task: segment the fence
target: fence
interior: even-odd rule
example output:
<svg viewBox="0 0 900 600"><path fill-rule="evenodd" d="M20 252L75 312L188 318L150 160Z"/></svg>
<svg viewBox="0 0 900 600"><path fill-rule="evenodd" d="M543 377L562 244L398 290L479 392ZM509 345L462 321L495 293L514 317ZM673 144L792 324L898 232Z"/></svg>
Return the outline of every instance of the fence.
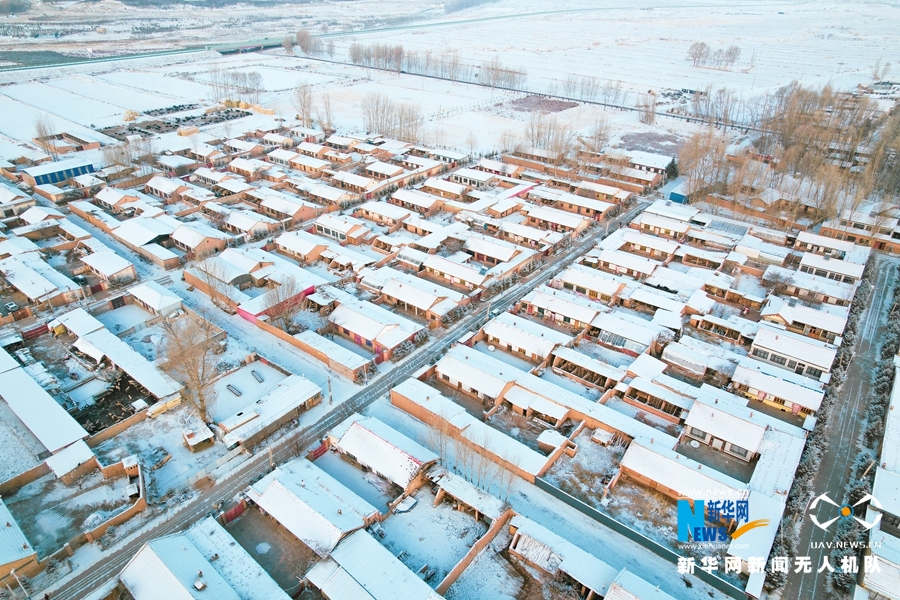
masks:
<svg viewBox="0 0 900 600"><path fill-rule="evenodd" d="M681 555L671 549L640 533L628 526L601 512L546 481L538 477L534 481L535 486L548 493L605 526L646 548L661 557L676 564ZM731 583L711 574L701 570L695 570L694 575L729 596L738 600L745 600L748 596L746 592Z"/></svg>

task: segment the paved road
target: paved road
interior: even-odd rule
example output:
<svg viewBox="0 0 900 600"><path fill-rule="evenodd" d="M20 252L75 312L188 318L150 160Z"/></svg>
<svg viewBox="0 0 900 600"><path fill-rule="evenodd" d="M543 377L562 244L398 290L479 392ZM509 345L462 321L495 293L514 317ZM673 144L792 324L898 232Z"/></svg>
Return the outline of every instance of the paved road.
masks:
<svg viewBox="0 0 900 600"><path fill-rule="evenodd" d="M217 481L198 492L198 496L175 515L158 517L156 526L147 529L100 561L69 578L48 588L54 600L74 600L83 597L116 575L146 541L182 530L208 513L212 506L220 501L228 501L247 486L250 480L270 470L269 447L275 464L284 463L315 443L329 430L350 415L366 407L425 364L434 362L453 342L461 337L464 332L478 328L489 315L488 310L505 309L514 304L535 287L543 284L578 256L586 252L598 239L633 219L647 204L639 204L623 215L596 229L534 274L524 283L509 289L453 326L440 338L432 340L430 344L335 408L314 425L293 432L265 448L261 448L225 479ZM44 590L34 596L40 597Z"/></svg>
<svg viewBox="0 0 900 600"><path fill-rule="evenodd" d="M880 254L876 259L876 276L869 303L860 320L857 351L848 369L846 381L832 410L826 430L828 445L822 457L813 485L813 498L824 492L839 503L849 482L851 468L857 453L857 441L862 429L871 380L878 358L878 342L885 327L885 314L890 308L889 289L895 278L897 261ZM811 549L811 543L834 540L834 530L824 531L815 526L809 518L804 518L795 547L798 556L810 556L814 572L807 574L790 574L782 597L786 600L801 600L824 597L830 593L825 572L819 574L815 571L822 565L822 556L830 554L831 549ZM832 507L821 503L815 514L820 522L834 517Z"/></svg>

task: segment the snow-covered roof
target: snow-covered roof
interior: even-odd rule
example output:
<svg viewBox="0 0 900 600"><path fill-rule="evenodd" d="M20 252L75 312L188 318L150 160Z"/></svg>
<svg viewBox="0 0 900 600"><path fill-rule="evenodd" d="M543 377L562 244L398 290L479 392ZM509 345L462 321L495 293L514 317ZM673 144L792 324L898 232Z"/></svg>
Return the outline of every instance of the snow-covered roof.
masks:
<svg viewBox="0 0 900 600"><path fill-rule="evenodd" d="M156 240L156 238L170 235L177 229L166 220L154 218L140 217L136 217L125 221L113 230L113 234L120 239L128 242L136 246L142 246Z"/></svg>
<svg viewBox="0 0 900 600"><path fill-rule="evenodd" d="M759 391L759 393L780 398L788 402L792 402L813 411L819 410L824 394L821 384L811 379L780 368L748 357L741 360L732 377L732 381L742 384Z"/></svg>
<svg viewBox="0 0 900 600"><path fill-rule="evenodd" d="M523 298L521 302L570 319L579 323L589 324L601 312L606 311L605 307L586 298L564 290L560 290L547 287L541 287L532 291Z"/></svg>
<svg viewBox="0 0 900 600"><path fill-rule="evenodd" d="M531 218L556 224L572 229L577 229L585 225L590 219L568 212L548 207L526 204L523 208Z"/></svg>
<svg viewBox="0 0 900 600"><path fill-rule="evenodd" d="M862 277L865 265L853 263L848 261L812 253L810 252L805 252L800 263L800 268L806 267L814 270L819 269L858 279Z"/></svg>
<svg viewBox="0 0 900 600"><path fill-rule="evenodd" d="M354 371L366 365L371 361L356 353L311 330L307 330L293 336L303 343L319 351L330 360L335 362L350 370Z"/></svg>
<svg viewBox="0 0 900 600"><path fill-rule="evenodd" d="M650 396L663 400L668 403L686 410L691 408L694 402L694 397L688 397L675 392L652 381L643 377L636 377L630 383L622 384L630 389L635 389Z"/></svg>
<svg viewBox="0 0 900 600"><path fill-rule="evenodd" d="M600 313L591 323L592 326L602 331L606 331L619 335L636 342L644 346L651 346L659 334L663 331L662 327L654 325L646 320L643 325L625 318L626 314L619 311L610 313Z"/></svg>
<svg viewBox="0 0 900 600"><path fill-rule="evenodd" d="M340 451L351 455L360 463L377 473L384 476L404 489L416 476L423 466L438 459L436 454L375 418L362 416L357 414L350 417L334 428L330 435L338 438L335 445Z"/></svg>
<svg viewBox="0 0 900 600"><path fill-rule="evenodd" d="M630 160L631 164L635 165L644 166L656 169L666 169L674 159L674 157L641 151L628 151L627 154Z"/></svg>
<svg viewBox="0 0 900 600"><path fill-rule="evenodd" d="M132 267L132 263L111 250L108 250L81 257L82 262L105 278L113 277L123 271Z"/></svg>
<svg viewBox="0 0 900 600"><path fill-rule="evenodd" d="M418 206L427 210L432 208L435 204L444 201L440 197L413 189L402 188L393 193L391 197L399 202L403 202Z"/></svg>
<svg viewBox="0 0 900 600"><path fill-rule="evenodd" d="M476 233L472 233L466 241L464 247L468 251L490 257L502 262L510 261L522 249L515 245L506 241Z"/></svg>
<svg viewBox="0 0 900 600"><path fill-rule="evenodd" d="M21 292L31 300L37 302L44 302L63 292L78 290L79 287L67 277L43 261L41 254L29 252L11 256L0 261L0 271L7 282Z"/></svg>
<svg viewBox="0 0 900 600"><path fill-rule="evenodd" d="M272 578L232 536L211 516L199 521L183 533L234 590L245 600L288 600L289 597Z"/></svg>
<svg viewBox="0 0 900 600"><path fill-rule="evenodd" d="M181 385L134 350L125 342L107 330L103 329L88 334L79 338L75 343L75 347L99 361L104 356L129 375L155 397L160 400L169 398L179 393L183 389Z"/></svg>
<svg viewBox="0 0 900 600"><path fill-rule="evenodd" d="M345 328L369 341L376 342L382 347L391 349L410 338L423 327L399 315L366 301L351 301L341 303L328 317L330 321L339 327Z"/></svg>
<svg viewBox="0 0 900 600"><path fill-rule="evenodd" d="M88 434L80 424L22 368L15 368L0 374L0 394L12 410L48 451L54 453L88 436Z"/></svg>
<svg viewBox="0 0 900 600"><path fill-rule="evenodd" d="M366 170L387 177L393 177L403 173L404 169L399 166L379 161L376 161L365 166Z"/></svg>
<svg viewBox="0 0 900 600"><path fill-rule="evenodd" d="M152 190L168 195L175 193L180 190L188 187L185 182L179 179L172 179L161 176L153 176L145 185L146 188Z"/></svg>
<svg viewBox="0 0 900 600"><path fill-rule="evenodd" d="M242 598L184 534L175 534L147 542L128 563L119 576L120 581L127 588L134 600L148 600L161 598L178 599L193 599L216 598L216 600L238 600ZM202 581L203 586L195 586L197 581Z"/></svg>
<svg viewBox="0 0 900 600"><path fill-rule="evenodd" d="M832 249L847 253L852 252L856 246L853 242L838 239L824 236L807 231L802 231L797 234L796 244L806 244L827 249Z"/></svg>
<svg viewBox="0 0 900 600"><path fill-rule="evenodd" d="M430 254L424 263L425 268L430 268L453 278L478 286L482 285L487 277L487 274L481 274L479 270L467 265L452 261L438 255Z"/></svg>
<svg viewBox="0 0 900 600"><path fill-rule="evenodd" d="M615 568L538 523L521 515L515 515L509 525L516 529L517 539L515 538L510 548L525 558L527 562L551 574L556 574L557 570L564 572L581 584L594 591L596 595L605 596L608 589L618 572Z"/></svg>
<svg viewBox="0 0 900 600"><path fill-rule="evenodd" d="M316 224L347 235L356 227L362 227L367 229L364 222L351 216L341 215L337 215L330 213L326 213L319 216L315 221Z"/></svg>
<svg viewBox="0 0 900 600"><path fill-rule="evenodd" d="M260 431L268 427L315 396L321 394L321 388L313 382L302 376L292 375L278 383L277 387L250 406L243 409L220 423L220 427L227 431L223 439L227 446L241 443Z"/></svg>
<svg viewBox="0 0 900 600"><path fill-rule="evenodd" d="M461 195L466 191L467 186L457 183L438 178L433 177L428 179L424 182L423 187L434 189L454 195Z"/></svg>
<svg viewBox="0 0 900 600"><path fill-rule="evenodd" d="M329 558L319 562L306 574L306 578L330 600L438 600L442 598L432 588L364 530L360 530L353 533L340 543Z"/></svg>
<svg viewBox="0 0 900 600"><path fill-rule="evenodd" d="M824 307L820 309L814 308L797 303L792 303L777 296L769 296L766 304L760 313L763 318L777 317L783 320L787 326L795 323L809 326L833 333L840 336L845 329L849 313L849 307L833 307L837 309L846 308L838 311Z"/></svg>
<svg viewBox="0 0 900 600"><path fill-rule="evenodd" d="M209 238L220 239L227 239L229 236L201 222L183 223L171 233L171 238L183 244L189 248L195 248Z"/></svg>
<svg viewBox="0 0 900 600"><path fill-rule="evenodd" d="M740 481L684 456L659 443L646 440L635 440L630 444L621 461L621 466L630 470L687 498L697 498L699 490L711 498L744 499L747 495L746 486Z"/></svg>
<svg viewBox="0 0 900 600"><path fill-rule="evenodd" d="M327 557L345 535L366 526L368 519L378 512L377 508L368 503L327 473L302 456L282 465L248 488L247 495L259 506L295 536L320 556Z"/></svg>
<svg viewBox="0 0 900 600"><path fill-rule="evenodd" d="M25 252L31 252L38 251L39 247L34 242L29 239L20 237L14 237L4 240L0 240L0 257L11 256L21 254Z"/></svg>
<svg viewBox="0 0 900 600"><path fill-rule="evenodd" d="M376 185L378 183L374 179L358 175L343 171L339 171L332 176L332 180L354 187L358 187L367 190Z"/></svg>
<svg viewBox="0 0 900 600"><path fill-rule="evenodd" d="M412 213L408 210L395 205L384 202L370 201L358 207L358 211L368 212L385 218L399 221L409 217Z"/></svg>
<svg viewBox="0 0 900 600"><path fill-rule="evenodd" d="M30 544L15 519L2 499L0 497L0 522L6 523L6 527L0 528L0 565L7 565L37 554L36 550L32 548Z"/></svg>
<svg viewBox="0 0 900 600"><path fill-rule="evenodd" d="M739 415L735 410L721 409L715 406L698 403L694 403L684 425L698 429L712 435L717 438L738 446L753 454L757 453L767 427L764 423L754 422L751 415L752 411L743 411L750 414Z"/></svg>
<svg viewBox="0 0 900 600"><path fill-rule="evenodd" d="M651 213L647 209L631 222L635 225L645 225L649 228L656 228L662 230L683 234L687 233L691 229L691 225L684 221L656 215Z"/></svg>
<svg viewBox="0 0 900 600"><path fill-rule="evenodd" d="M829 373L837 352L837 347L831 344L781 329L776 328L766 321L762 321L753 342L753 348L759 348L771 351L795 359L808 365L814 365Z"/></svg>
<svg viewBox="0 0 900 600"><path fill-rule="evenodd" d="M142 302L158 314L167 315L171 312L181 307L182 300L180 296L168 290L153 280L129 288L129 293Z"/></svg>
<svg viewBox="0 0 900 600"><path fill-rule="evenodd" d="M665 292L641 285L632 291L629 297L630 300L651 306L660 309L672 312L676 315L683 315L686 309L686 304L675 299L675 297Z"/></svg>
<svg viewBox="0 0 900 600"><path fill-rule="evenodd" d="M21 172L25 173L32 177L36 178L43 175L79 168L87 166L92 166L92 161L84 158L72 158L64 160L44 163L35 166L21 169Z"/></svg>
<svg viewBox="0 0 900 600"><path fill-rule="evenodd" d="M291 166L295 167L297 166L306 167L318 171L331 167L331 162L303 154L290 153L295 155L288 160ZM274 152L270 154L270 156L275 153Z"/></svg>
<svg viewBox="0 0 900 600"><path fill-rule="evenodd" d="M873 598L880 596L890 598L896 595L897 583L900 578L900 539L880 529L873 529L870 535L869 542L870 553L877 557L879 569L870 568L865 570L863 582L866 589L873 593L868 597Z"/></svg>
<svg viewBox="0 0 900 600"><path fill-rule="evenodd" d="M763 281L770 281L783 282L801 289L821 294L825 296L848 301L852 300L856 287L850 284L837 282L833 280L811 274L798 271L793 271L774 265L770 265L763 275Z"/></svg>
<svg viewBox="0 0 900 600"><path fill-rule="evenodd" d="M25 193L7 184L0 182L0 205L10 203L14 201L19 201L30 198Z"/></svg>
<svg viewBox="0 0 900 600"><path fill-rule="evenodd" d="M61 325L74 335L79 337L104 328L102 323L82 308L78 307L61 315L49 323L50 328L55 328Z"/></svg>
<svg viewBox="0 0 900 600"><path fill-rule="evenodd" d="M440 474L432 479L438 486L450 495L483 514L493 521L499 518L504 511L504 504L501 500L478 488L463 478L440 467ZM428 476L433 476L434 471L430 471Z"/></svg>
<svg viewBox="0 0 900 600"><path fill-rule="evenodd" d="M513 351L523 349L542 358L546 358L557 345L566 345L574 341L573 337L557 331L505 311L487 323L482 330L491 338L496 338L503 344L512 346Z"/></svg>
<svg viewBox="0 0 900 600"><path fill-rule="evenodd" d="M588 257L593 257L600 262L606 263L616 267L630 270L635 272L637 276L649 275L653 272L655 268L662 264L658 261L646 258L633 254L622 252L617 250L613 251L604 249L599 252L593 251L587 254Z"/></svg>
<svg viewBox="0 0 900 600"><path fill-rule="evenodd" d="M93 452L82 439L55 454L46 459L46 463L57 478L59 478L69 473L82 464L95 459Z"/></svg>
<svg viewBox="0 0 900 600"><path fill-rule="evenodd" d="M580 264L572 264L565 269L560 275L557 275L556 280L563 283L568 283L574 286L579 286L603 295L616 296L626 284L624 280L619 276L611 274Z"/></svg>
<svg viewBox="0 0 900 600"><path fill-rule="evenodd" d="M623 568L610 586L604 597L604 600L675 600L675 598L660 589L659 587L652 584Z"/></svg>
<svg viewBox="0 0 900 600"><path fill-rule="evenodd" d="M566 361L593 372L601 375L617 382L623 380L626 375L625 371L582 353L577 350L567 347L561 346L556 348L553 352L554 356L561 358Z"/></svg>
<svg viewBox="0 0 900 600"><path fill-rule="evenodd" d="M284 248L305 257L319 247L329 247L328 241L324 239L304 231L292 231L283 233L275 241L276 245Z"/></svg>
<svg viewBox="0 0 900 600"><path fill-rule="evenodd" d="M18 216L19 219L29 224L37 223L49 219L59 219L64 217L63 213L51 207L37 206L32 206Z"/></svg>

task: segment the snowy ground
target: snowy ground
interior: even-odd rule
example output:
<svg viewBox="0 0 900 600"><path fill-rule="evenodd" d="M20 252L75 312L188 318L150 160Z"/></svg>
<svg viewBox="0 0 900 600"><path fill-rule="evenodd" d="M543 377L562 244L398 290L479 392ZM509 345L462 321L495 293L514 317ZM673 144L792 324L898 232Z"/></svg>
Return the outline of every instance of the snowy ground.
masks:
<svg viewBox="0 0 900 600"><path fill-rule="evenodd" d="M226 453L224 445L220 443L194 453L186 447L182 435L185 429L199 429L207 426L196 415L194 408L186 403L153 419L148 419L131 427L95 448L95 454L106 463L112 463L132 454L137 455L145 468L148 482L148 495L151 500L162 496L171 491L179 491L186 487L189 477ZM155 470L149 469L165 458L166 454L172 456L163 466Z"/></svg>
<svg viewBox="0 0 900 600"><path fill-rule="evenodd" d="M140 325L154 318L153 314L147 311L137 304L127 304L121 307L99 314L96 318L108 329L114 333L123 332Z"/></svg>
<svg viewBox="0 0 900 600"><path fill-rule="evenodd" d="M512 566L499 552L508 547L511 540L508 530L502 530L492 542L476 556L475 560L468 566L454 584L450 586L444 597L448 600L471 600L479 598L489 598L493 600L514 600L518 599L523 582L521 577Z"/></svg>
<svg viewBox="0 0 900 600"><path fill-rule="evenodd" d="M433 507L435 496L427 487L423 487L415 495L418 502L412 510L406 513L392 515L382 524L385 532L385 538L376 538L396 556L403 551L401 560L415 573L427 565L427 571L435 570L428 582L433 588L439 584L450 570L456 565L478 538L486 532L487 526L469 513L453 509L447 501Z"/></svg>
<svg viewBox="0 0 900 600"><path fill-rule="evenodd" d="M563 454L553 465L544 478L568 493L599 509L603 488L612 478L618 470L618 466L624 453L625 448L621 446L606 446L591 440L594 430L585 429L574 439L579 450L573 458Z"/></svg>
<svg viewBox="0 0 900 600"><path fill-rule="evenodd" d="M129 477L105 479L99 470L95 470L70 486L66 486L52 474L46 475L3 498L7 505L40 557L56 551L66 542L80 532L97 526L133 502L125 493Z"/></svg>

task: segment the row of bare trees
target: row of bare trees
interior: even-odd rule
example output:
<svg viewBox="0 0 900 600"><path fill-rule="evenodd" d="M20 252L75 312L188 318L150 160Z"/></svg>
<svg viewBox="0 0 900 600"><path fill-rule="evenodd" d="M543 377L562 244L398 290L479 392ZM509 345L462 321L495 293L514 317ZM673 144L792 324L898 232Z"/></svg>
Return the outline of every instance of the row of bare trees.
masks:
<svg viewBox="0 0 900 600"><path fill-rule="evenodd" d="M478 65L464 62L457 51L451 50L438 53L428 50L421 52L404 50L404 46L378 43L368 45L356 42L352 42L348 50L348 57L351 63L355 65L392 71L444 78L454 81L476 83L497 87L516 89L524 89L527 81L527 70L503 64L497 56Z"/></svg>
<svg viewBox="0 0 900 600"><path fill-rule="evenodd" d="M363 98L361 104L365 127L369 132L375 132L409 142L418 142L424 122L424 118L421 107L417 104L404 103L396 102L386 95L378 92L369 92Z"/></svg>
<svg viewBox="0 0 900 600"><path fill-rule="evenodd" d="M728 160L728 141L722 133L712 127L689 138L680 150L679 171L685 179L688 195L697 198L709 193L720 193L730 196L738 203L749 201L767 187L777 190L782 199L791 201L787 210L794 219L803 211L812 210L816 219L829 218L841 213L853 214L865 205L876 205L873 214L876 221L900 198L900 115L883 115L868 97L836 92L828 86L821 89L807 88L795 83L764 97L760 103L759 124L768 131L755 140L751 150L760 160Z"/></svg>
<svg viewBox="0 0 900 600"><path fill-rule="evenodd" d="M226 100L237 100L255 104L259 103L261 94L265 91L262 75L256 71L245 72L239 71L224 71L215 66L210 69L209 76L209 81L212 92L213 101L220 102Z"/></svg>
<svg viewBox="0 0 900 600"><path fill-rule="evenodd" d="M293 106L297 112L298 119L303 127L312 127L314 122L318 122L321 129L325 131L332 131L334 127L332 104L330 93L326 91L322 93L316 98L310 85L300 82L293 90L291 98Z"/></svg>
<svg viewBox="0 0 900 600"><path fill-rule="evenodd" d="M693 66L710 67L720 69L728 69L732 67L740 57L741 53L740 47L733 45L713 51L709 45L704 42L695 42L690 47L687 54L687 60L691 61Z"/></svg>
<svg viewBox="0 0 900 600"><path fill-rule="evenodd" d="M482 439L468 441L458 434L454 435L452 426L447 418L438 417L426 432L424 441L438 456L441 463L475 485L495 494L503 500L507 501L515 478L515 474L490 458L489 453L493 453L508 462L514 462L514 457L503 455L499 450L491 447L490 438L486 432ZM474 443L482 447L484 451L479 451L471 444Z"/></svg>
<svg viewBox="0 0 900 600"><path fill-rule="evenodd" d="M117 144L106 145L102 147L102 153L105 165L113 165L130 166L139 161L152 159L156 153L156 149L153 139L144 137L138 139L130 140Z"/></svg>

